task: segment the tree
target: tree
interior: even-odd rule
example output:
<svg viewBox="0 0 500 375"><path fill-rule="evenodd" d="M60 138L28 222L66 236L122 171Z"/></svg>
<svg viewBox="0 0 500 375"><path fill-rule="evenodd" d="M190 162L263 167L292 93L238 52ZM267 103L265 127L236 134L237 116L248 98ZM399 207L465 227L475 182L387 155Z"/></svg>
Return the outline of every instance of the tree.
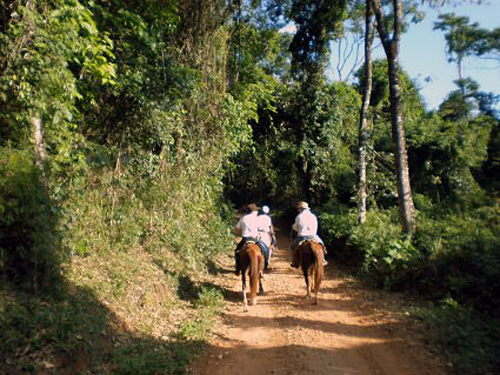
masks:
<svg viewBox="0 0 500 375"><path fill-rule="evenodd" d="M368 138L367 121L368 112L371 98L372 82L372 47L374 28L373 8L370 0L366 0L365 33L365 71L363 85L363 93L362 106L360 111L359 132L359 148L358 152L359 162L359 188L358 192L359 216L359 223L363 224L366 219L366 201L367 197L366 176L366 151Z"/></svg>
<svg viewBox="0 0 500 375"><path fill-rule="evenodd" d="M445 37L447 44L447 52L449 56L449 61L457 64L458 79L463 80L463 61L465 57L471 53L470 49L472 41L471 32L472 28L476 28L478 24L473 24L470 28L468 25L469 20L468 17L457 17L453 14L443 14L439 16L440 22L435 22L434 30L441 30L446 32ZM461 92L464 92L463 87Z"/></svg>
<svg viewBox="0 0 500 375"><path fill-rule="evenodd" d="M447 13L439 16L440 21L434 23L434 30L440 30L444 32L448 50L450 61L456 61L459 66L459 74L460 72L462 63L464 58L468 56L476 56L482 58L491 59L500 61L500 28L496 28L491 30L480 28L478 22L470 23L469 17L463 16L458 16L453 13Z"/></svg>
<svg viewBox="0 0 500 375"><path fill-rule="evenodd" d="M402 0L392 0L393 16L393 35L390 37L386 23L384 9L383 11L381 0L373 0L373 5L378 33L383 45L388 62L388 73L390 94L392 133L392 138L395 151L395 159L397 178L397 184L398 200L403 229L404 233L413 234L415 225L415 217L413 200L410 182L403 113L403 106L400 79L399 53L401 36L403 25L403 5Z"/></svg>

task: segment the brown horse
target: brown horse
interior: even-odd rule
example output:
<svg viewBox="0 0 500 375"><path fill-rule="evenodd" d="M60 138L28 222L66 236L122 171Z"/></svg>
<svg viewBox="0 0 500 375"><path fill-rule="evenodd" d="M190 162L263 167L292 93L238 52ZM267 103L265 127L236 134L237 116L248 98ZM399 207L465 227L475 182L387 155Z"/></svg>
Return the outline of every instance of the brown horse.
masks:
<svg viewBox="0 0 500 375"><path fill-rule="evenodd" d="M320 243L308 240L301 243L297 249L300 261L300 265L304 276L307 290L306 298L311 298L311 290L314 294L314 304L318 304L319 298L319 292L324 273L324 267L323 262L324 258L323 247ZM313 277L313 286L311 287L309 280L310 273Z"/></svg>
<svg viewBox="0 0 500 375"><path fill-rule="evenodd" d="M262 285L262 271L264 267L264 257L259 246L252 242L246 242L240 250L240 267L242 279L242 289L245 311L248 311L246 274L248 272L250 284L250 291L249 295L250 305L256 305L256 296L258 291L262 293L264 291Z"/></svg>

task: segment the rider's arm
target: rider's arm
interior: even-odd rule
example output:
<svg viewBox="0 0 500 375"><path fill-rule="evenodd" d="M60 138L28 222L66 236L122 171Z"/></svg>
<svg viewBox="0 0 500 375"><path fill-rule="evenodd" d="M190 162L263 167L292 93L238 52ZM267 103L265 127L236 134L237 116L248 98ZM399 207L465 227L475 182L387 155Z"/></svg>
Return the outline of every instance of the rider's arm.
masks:
<svg viewBox="0 0 500 375"><path fill-rule="evenodd" d="M243 219L242 217L238 222L236 226L234 227L233 232L236 236L241 236L243 229L242 223Z"/></svg>

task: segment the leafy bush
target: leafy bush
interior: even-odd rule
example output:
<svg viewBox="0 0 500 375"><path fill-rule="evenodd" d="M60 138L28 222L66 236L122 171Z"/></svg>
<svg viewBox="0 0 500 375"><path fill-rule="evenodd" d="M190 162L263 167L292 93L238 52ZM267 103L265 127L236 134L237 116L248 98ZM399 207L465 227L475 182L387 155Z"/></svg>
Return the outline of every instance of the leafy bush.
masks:
<svg viewBox="0 0 500 375"><path fill-rule="evenodd" d="M500 308L500 300L496 292L500 287L500 253L498 249L500 245L500 226L498 222L499 209L495 206L479 208L466 215L459 215L453 214L445 215L439 219L421 218L419 227L414 239L415 246L420 249L420 253L427 254L428 261L419 272L418 278L419 290L431 290L434 298L444 298L447 294L459 302L475 308L484 313L489 313L496 316Z"/></svg>
<svg viewBox="0 0 500 375"><path fill-rule="evenodd" d="M350 237L349 242L355 244L362 249L363 257L362 272L367 276L374 279L377 285L387 287L394 287L404 279L414 266L420 260L420 254L416 248L412 245L410 238L402 234L400 226L398 222L398 214L396 210L375 211L374 210L367 212L367 218L365 223L356 227Z"/></svg>
<svg viewBox="0 0 500 375"><path fill-rule="evenodd" d="M398 211L394 210L371 210L367 212L366 222L362 225L357 224L357 211L352 211L344 215L334 215L324 214L320 216L326 242L332 242L336 239L342 238L350 248L352 257L356 248L362 258L359 265L361 272L379 286L388 287L396 287L406 283L414 269L421 262L421 252L413 246L411 238L402 234L398 219Z"/></svg>
<svg viewBox="0 0 500 375"><path fill-rule="evenodd" d="M463 307L449 296L435 305L414 309L413 314L424 322L427 327L427 335L433 343L439 347L442 355L446 356L453 366L453 374L460 375L473 375L496 374L500 368L500 360L498 356L500 349L498 338L500 334L500 321L492 319L482 314Z"/></svg>
<svg viewBox="0 0 500 375"><path fill-rule="evenodd" d="M352 229L356 226L358 217L357 218L357 213L353 210L343 215L335 215L327 213L322 213L319 218L323 240L328 243L334 241L335 239L346 238L350 236Z"/></svg>

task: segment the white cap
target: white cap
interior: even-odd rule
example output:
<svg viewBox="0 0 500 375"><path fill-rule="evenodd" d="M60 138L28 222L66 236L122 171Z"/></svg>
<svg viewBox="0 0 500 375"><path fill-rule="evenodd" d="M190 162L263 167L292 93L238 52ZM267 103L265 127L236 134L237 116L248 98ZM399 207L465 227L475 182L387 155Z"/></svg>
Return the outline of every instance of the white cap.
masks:
<svg viewBox="0 0 500 375"><path fill-rule="evenodd" d="M262 212L266 214L269 213L270 210L268 206L266 205L265 204L262 208Z"/></svg>

